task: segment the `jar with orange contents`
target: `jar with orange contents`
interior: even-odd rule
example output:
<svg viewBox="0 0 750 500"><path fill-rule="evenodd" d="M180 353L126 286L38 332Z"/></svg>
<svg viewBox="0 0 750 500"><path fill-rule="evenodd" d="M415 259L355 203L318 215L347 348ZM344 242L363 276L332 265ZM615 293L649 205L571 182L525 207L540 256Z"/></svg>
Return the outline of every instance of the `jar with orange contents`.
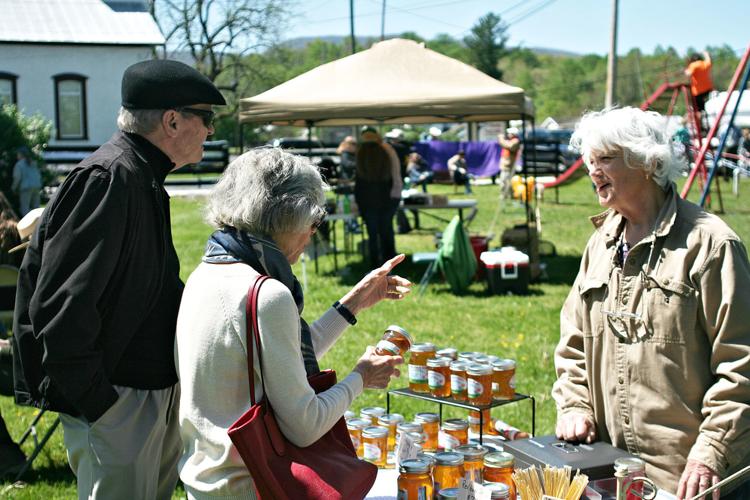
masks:
<svg viewBox="0 0 750 500"><path fill-rule="evenodd" d="M470 431L476 434L480 434L480 425L483 425L481 434L491 434L496 435L499 433L495 430L490 411L490 409L483 409L481 412L481 419L480 416L480 410L471 410L468 419L470 427Z"/></svg>
<svg viewBox="0 0 750 500"><path fill-rule="evenodd" d="M388 429L387 448L388 451L393 451L395 446L397 424L404 422L404 416L393 412L392 414L384 414L378 418L378 425Z"/></svg>
<svg viewBox="0 0 750 500"><path fill-rule="evenodd" d="M457 350L454 348L445 348L437 351L436 354L437 357L446 357L451 359L452 360L457 360L458 354Z"/></svg>
<svg viewBox="0 0 750 500"><path fill-rule="evenodd" d="M492 403L492 376L493 372L492 367L486 365L472 364L467 369L467 395L469 403L475 406L483 406Z"/></svg>
<svg viewBox="0 0 750 500"><path fill-rule="evenodd" d="M489 450L483 446L474 444L468 444L457 447L454 451L463 455L464 461L464 474L468 476L471 481L482 484L483 478L483 459Z"/></svg>
<svg viewBox="0 0 750 500"><path fill-rule="evenodd" d="M378 355L391 355L395 356L404 355L410 349L413 344L413 339L407 331L401 327L396 325L390 325L385 331L382 338L376 345L375 352Z"/></svg>
<svg viewBox="0 0 750 500"><path fill-rule="evenodd" d="M411 459L403 461L400 465L397 486L397 498L400 500L428 500L433 498L433 481L430 464L420 459Z"/></svg>
<svg viewBox="0 0 750 500"><path fill-rule="evenodd" d="M469 425L467 421L462 419L448 419L443 422L438 437L438 448L441 450L451 450L456 448L461 445L468 443L468 429Z"/></svg>
<svg viewBox="0 0 750 500"><path fill-rule="evenodd" d="M360 410L360 418L369 419L372 425L377 425L378 418L386 413L385 408L379 407L365 407Z"/></svg>
<svg viewBox="0 0 750 500"><path fill-rule="evenodd" d="M461 479L464 475L464 459L461 454L452 452L440 452L434 455L436 463L433 470L434 486L438 491L444 488L460 487L460 483Z"/></svg>
<svg viewBox="0 0 750 500"><path fill-rule="evenodd" d="M450 368L451 372L450 385L452 398L460 401L465 401L467 396L467 389L466 370L467 364L463 361L459 360L451 363Z"/></svg>
<svg viewBox="0 0 750 500"><path fill-rule="evenodd" d="M347 428L354 447L359 458L363 458L363 451L362 432L366 427L371 426L371 421L368 419L358 419L354 418L346 421Z"/></svg>
<svg viewBox="0 0 750 500"><path fill-rule="evenodd" d="M450 367L451 361L449 358L435 357L426 361L428 373L428 386L430 390L430 394L435 397L442 398L446 398L451 395L450 382Z"/></svg>
<svg viewBox="0 0 750 500"><path fill-rule="evenodd" d="M484 457L484 469L483 473L484 481L489 482L506 484L510 490L510 499L516 499L516 492L514 483L512 479L512 475L514 471L514 457L510 453L504 452L487 453Z"/></svg>
<svg viewBox="0 0 750 500"><path fill-rule="evenodd" d="M428 359L434 358L436 349L434 344L430 343L420 343L412 345L408 367L409 379L409 388L413 391L419 393L429 393L427 366L426 363Z"/></svg>
<svg viewBox="0 0 750 500"><path fill-rule="evenodd" d="M363 452L363 459L370 462L379 467L384 468L387 463L387 443L388 429L383 427L375 426L369 426L362 430Z"/></svg>
<svg viewBox="0 0 750 500"><path fill-rule="evenodd" d="M515 378L516 364L514 360L510 359L501 359L492 363L493 373L492 392L494 400L512 400L515 396Z"/></svg>
<svg viewBox="0 0 750 500"><path fill-rule="evenodd" d="M424 451L435 451L438 447L439 419L439 415L434 413L428 413L417 413L414 418L414 421L422 425L423 432L425 436L424 447Z"/></svg>
<svg viewBox="0 0 750 500"><path fill-rule="evenodd" d="M507 484L501 483L485 482L484 485L486 488L490 490L490 500L511 500L510 493L510 488Z"/></svg>
<svg viewBox="0 0 750 500"><path fill-rule="evenodd" d="M396 434L396 446L398 446L398 442L399 438L402 433L423 433L423 429L422 424L415 422L404 422L397 425Z"/></svg>

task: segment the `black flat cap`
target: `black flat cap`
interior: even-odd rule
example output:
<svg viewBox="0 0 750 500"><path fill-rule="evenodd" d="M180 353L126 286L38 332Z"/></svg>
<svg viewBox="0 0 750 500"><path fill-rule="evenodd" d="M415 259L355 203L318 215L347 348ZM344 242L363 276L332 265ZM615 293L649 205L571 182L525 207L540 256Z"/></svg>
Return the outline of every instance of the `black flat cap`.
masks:
<svg viewBox="0 0 750 500"><path fill-rule="evenodd" d="M131 109L165 109L196 104L203 104L226 105L226 100L210 80L195 69L181 62L170 60L149 60L134 64L127 68L123 74L121 91L122 97L122 106Z"/></svg>

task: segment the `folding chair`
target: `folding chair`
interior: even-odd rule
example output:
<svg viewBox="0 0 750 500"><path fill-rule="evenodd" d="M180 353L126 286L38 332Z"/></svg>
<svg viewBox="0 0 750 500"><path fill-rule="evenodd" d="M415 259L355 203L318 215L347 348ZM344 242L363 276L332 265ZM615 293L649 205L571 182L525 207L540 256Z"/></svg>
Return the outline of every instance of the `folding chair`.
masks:
<svg viewBox="0 0 750 500"><path fill-rule="evenodd" d="M22 445L29 436L33 436L35 445L34 449L23 466L14 479L14 482L19 481L24 474L31 466L33 462L42 450L60 423L59 417L56 417L54 421L48 429L40 441L37 440L38 432L37 434L36 425L47 410L41 409L22 436L18 444Z"/></svg>

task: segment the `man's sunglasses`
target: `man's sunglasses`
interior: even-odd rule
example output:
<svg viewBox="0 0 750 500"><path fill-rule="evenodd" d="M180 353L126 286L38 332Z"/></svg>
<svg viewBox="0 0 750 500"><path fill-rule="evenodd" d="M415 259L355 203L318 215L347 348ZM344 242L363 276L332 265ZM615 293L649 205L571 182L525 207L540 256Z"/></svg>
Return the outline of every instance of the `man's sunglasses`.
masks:
<svg viewBox="0 0 750 500"><path fill-rule="evenodd" d="M213 111L196 108L188 107L181 107L179 108L175 108L175 110L182 113L186 113L194 115L200 117L205 127L208 128L212 127L215 116L215 112Z"/></svg>

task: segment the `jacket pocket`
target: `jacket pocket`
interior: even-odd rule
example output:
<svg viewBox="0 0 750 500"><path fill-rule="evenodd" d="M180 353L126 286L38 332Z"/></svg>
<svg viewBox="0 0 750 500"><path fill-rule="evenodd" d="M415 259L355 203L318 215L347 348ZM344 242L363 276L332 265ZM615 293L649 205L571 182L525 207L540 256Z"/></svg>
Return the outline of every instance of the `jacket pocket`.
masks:
<svg viewBox="0 0 750 500"><path fill-rule="evenodd" d="M654 335L650 338L651 342L671 343L684 344L688 335L696 328L698 300L696 290L689 284L669 277L653 276L647 279L646 290L647 296L646 301L648 308L648 319Z"/></svg>
<svg viewBox="0 0 750 500"><path fill-rule="evenodd" d="M583 305L582 312L583 316L582 327L584 338L601 337L604 327L602 315L602 304L607 295L608 284L607 281L597 278L586 278L579 284L579 291L581 302Z"/></svg>

